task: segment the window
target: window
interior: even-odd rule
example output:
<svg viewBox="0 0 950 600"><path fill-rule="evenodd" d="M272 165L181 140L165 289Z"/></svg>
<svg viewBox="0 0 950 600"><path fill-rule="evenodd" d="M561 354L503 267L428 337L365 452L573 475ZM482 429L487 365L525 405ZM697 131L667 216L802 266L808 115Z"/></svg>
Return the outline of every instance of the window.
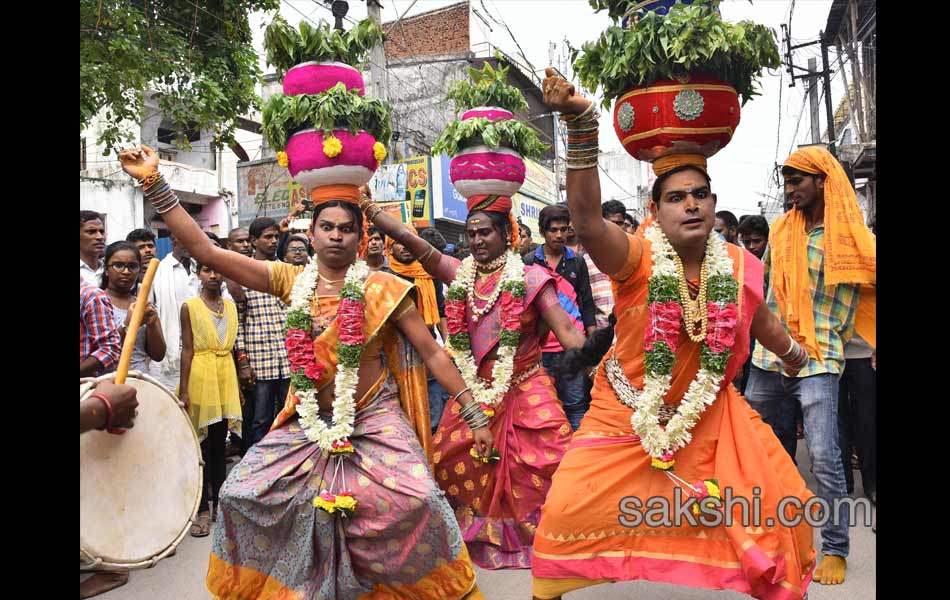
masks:
<svg viewBox="0 0 950 600"><path fill-rule="evenodd" d="M80 144L81 145L80 152L80 171L86 170L87 166L87 162L86 155L87 151L85 138L81 137Z"/></svg>
<svg viewBox="0 0 950 600"><path fill-rule="evenodd" d="M158 142L165 144L173 144L181 129L174 124L170 119L163 119L158 129ZM188 128L184 133L186 139L190 142L196 142L200 140L201 135L200 130L196 123L191 123Z"/></svg>

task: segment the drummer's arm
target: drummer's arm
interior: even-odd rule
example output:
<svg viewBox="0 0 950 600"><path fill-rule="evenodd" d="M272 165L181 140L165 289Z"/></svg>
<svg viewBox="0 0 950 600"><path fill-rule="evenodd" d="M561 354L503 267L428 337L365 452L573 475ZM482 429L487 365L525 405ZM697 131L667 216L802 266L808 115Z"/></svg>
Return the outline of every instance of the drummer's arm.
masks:
<svg viewBox="0 0 950 600"><path fill-rule="evenodd" d="M96 393L106 397L109 401L113 418L112 426L127 428L132 427L138 406L136 388L123 384L114 384L108 381L102 381L96 388ZM103 429L109 425L108 418L110 410L101 398L91 397L80 402L80 433L95 429Z"/></svg>
<svg viewBox="0 0 950 600"><path fill-rule="evenodd" d="M180 318L181 340L182 345L180 359L180 368L179 398L185 405L186 410L190 401L188 390L188 384L194 354L193 343L193 337L188 307L186 303L181 306Z"/></svg>
<svg viewBox="0 0 950 600"><path fill-rule="evenodd" d="M94 429L101 429L107 424L107 410L103 401L98 398L89 398L80 402L80 432L81 434Z"/></svg>

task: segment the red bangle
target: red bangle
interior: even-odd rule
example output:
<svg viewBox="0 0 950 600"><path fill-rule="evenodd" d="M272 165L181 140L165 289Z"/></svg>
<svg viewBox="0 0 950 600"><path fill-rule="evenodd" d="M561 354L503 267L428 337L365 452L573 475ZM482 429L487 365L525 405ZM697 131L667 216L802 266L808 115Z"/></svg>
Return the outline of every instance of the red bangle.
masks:
<svg viewBox="0 0 950 600"><path fill-rule="evenodd" d="M106 431L111 434L124 434L126 430L112 427L113 414L113 409L110 401L104 394L98 393L94 393L89 397L100 399L105 405L107 409L107 422L105 428Z"/></svg>

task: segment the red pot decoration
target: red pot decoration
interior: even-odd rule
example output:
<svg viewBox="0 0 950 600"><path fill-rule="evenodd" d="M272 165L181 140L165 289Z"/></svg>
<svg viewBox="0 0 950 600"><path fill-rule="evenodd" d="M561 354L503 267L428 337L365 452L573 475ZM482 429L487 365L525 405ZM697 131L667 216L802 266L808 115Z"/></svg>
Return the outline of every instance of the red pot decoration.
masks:
<svg viewBox="0 0 950 600"><path fill-rule="evenodd" d="M694 75L685 83L674 80L657 81L647 86L635 86L619 98L614 106L613 121L615 132L627 152L636 159L651 162L658 158L669 154L694 153L710 157L728 144L740 120L740 103L736 90L726 82L708 76Z"/></svg>
<svg viewBox="0 0 950 600"><path fill-rule="evenodd" d="M292 96L306 94L318 94L326 91L342 81L348 90L357 89L360 96L364 95L365 84L361 73L356 69L346 64L338 62L305 62L292 67L286 74L283 81L283 93L287 96Z"/></svg>

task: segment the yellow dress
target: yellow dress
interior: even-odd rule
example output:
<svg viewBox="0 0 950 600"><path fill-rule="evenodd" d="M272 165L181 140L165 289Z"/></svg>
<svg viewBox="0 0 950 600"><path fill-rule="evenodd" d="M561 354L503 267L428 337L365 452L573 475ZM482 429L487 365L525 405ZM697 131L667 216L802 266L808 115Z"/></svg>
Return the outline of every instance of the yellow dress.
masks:
<svg viewBox="0 0 950 600"><path fill-rule="evenodd" d="M189 413L200 440L206 439L208 426L227 418L230 430L240 435L242 414L239 397L237 373L231 353L236 339L238 323L236 307L232 301L224 299L224 313L213 313L199 297L194 297L184 302L188 307L193 339L194 355L189 376L188 389L190 400Z"/></svg>

